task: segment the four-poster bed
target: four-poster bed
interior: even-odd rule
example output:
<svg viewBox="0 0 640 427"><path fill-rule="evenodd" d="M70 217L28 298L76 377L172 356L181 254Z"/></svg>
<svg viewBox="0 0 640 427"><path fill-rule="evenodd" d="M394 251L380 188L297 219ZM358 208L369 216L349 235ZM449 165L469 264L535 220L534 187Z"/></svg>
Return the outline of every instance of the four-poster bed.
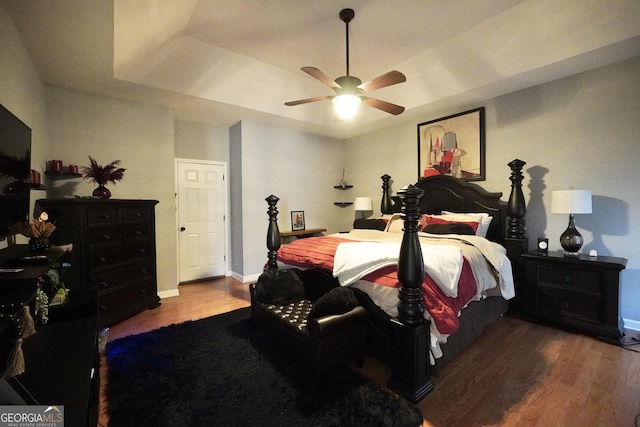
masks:
<svg viewBox="0 0 640 427"><path fill-rule="evenodd" d="M402 234L397 236L400 250L393 268L400 285L395 294L397 311L391 313L380 308L380 302L357 284L368 282L359 280L352 286L360 304L366 308L369 320L367 332L367 349L369 353L389 364L391 368L390 387L409 400L416 401L427 395L432 388L431 375L471 342L488 325L496 321L509 308L506 299L513 297L513 291L504 290L520 275L520 255L526 248L525 224L524 217L526 209L522 192L522 168L526 162L516 159L509 163L511 170L511 191L508 203L501 200L502 193L488 192L478 185L448 176L435 176L419 179L416 184L401 188L395 197L391 197L391 176L383 175L381 211L386 216L400 213L403 221ZM463 241L465 264L469 245L484 239L476 236L433 236L418 232L428 214L437 215L444 212L490 216L490 223L485 231L488 243L479 245L486 262L484 268L491 263L496 277L496 289L501 290L504 297L489 296L497 293L474 291L477 298L463 300L452 308L456 322L455 333L445 335L436 347L443 353L434 360L433 342L434 330L430 317L439 328L433 309L441 309L441 303L431 304L432 295L443 293L438 289L428 294L424 283L431 282L429 262L436 252L425 250L423 239L442 239ZM267 237L268 259L266 269L276 269L283 266L279 257L286 258L280 249L280 240L277 222L277 196L267 196L269 223ZM442 300L452 301L459 297L456 293L464 293L461 287ZM494 248L496 242L505 246L496 252L484 252L484 247ZM474 286L480 286L475 265L470 269L475 277ZM495 260L501 256L507 259L506 266ZM457 273L461 284L466 265L462 265L462 274ZM513 277L502 277L503 272L513 272ZM339 237L333 237L335 245L343 241ZM436 251L445 251L449 247L441 246ZM425 317L425 306L430 310ZM429 271L425 277L425 264Z"/></svg>

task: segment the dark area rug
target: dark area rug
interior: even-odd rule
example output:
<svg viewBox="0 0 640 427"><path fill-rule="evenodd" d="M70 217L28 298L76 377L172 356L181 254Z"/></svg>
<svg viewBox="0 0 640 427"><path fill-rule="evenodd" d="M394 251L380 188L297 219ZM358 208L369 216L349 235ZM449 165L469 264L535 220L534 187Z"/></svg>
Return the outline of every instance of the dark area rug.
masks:
<svg viewBox="0 0 640 427"><path fill-rule="evenodd" d="M249 319L249 307L206 319L173 325L143 334L121 338L107 345L108 382L105 390L108 403L109 427L132 426L351 426L421 426L422 415L413 405L389 391L379 387L347 368L340 369L320 379L316 378L294 359L279 351Z"/></svg>

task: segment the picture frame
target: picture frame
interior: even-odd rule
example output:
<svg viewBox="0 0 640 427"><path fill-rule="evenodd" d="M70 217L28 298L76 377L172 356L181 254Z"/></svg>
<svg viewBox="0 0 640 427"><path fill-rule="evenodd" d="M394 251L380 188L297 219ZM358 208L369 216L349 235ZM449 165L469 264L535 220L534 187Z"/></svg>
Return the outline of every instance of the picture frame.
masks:
<svg viewBox="0 0 640 427"><path fill-rule="evenodd" d="M418 178L436 175L449 175L468 181L485 181L485 110L483 106L475 109L417 124L418 138Z"/></svg>
<svg viewBox="0 0 640 427"><path fill-rule="evenodd" d="M291 211L291 227L292 231L305 230L305 222L304 211Z"/></svg>

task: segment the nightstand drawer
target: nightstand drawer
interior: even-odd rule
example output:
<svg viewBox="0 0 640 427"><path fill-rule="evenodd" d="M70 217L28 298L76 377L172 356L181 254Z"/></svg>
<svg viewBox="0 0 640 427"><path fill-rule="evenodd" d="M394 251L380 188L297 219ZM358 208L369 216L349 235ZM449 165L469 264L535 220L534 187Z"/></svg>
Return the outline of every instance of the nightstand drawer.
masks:
<svg viewBox="0 0 640 427"><path fill-rule="evenodd" d="M593 271L585 269L572 268L565 266L557 266L541 264L538 267L538 279L539 285L543 283L557 285L597 294L603 294L604 276L601 271Z"/></svg>
<svg viewBox="0 0 640 427"><path fill-rule="evenodd" d="M557 316L570 317L599 324L603 322L603 303L601 299L595 296L589 296L584 294L569 292L556 292L548 290L538 290L538 308L541 313L546 313Z"/></svg>

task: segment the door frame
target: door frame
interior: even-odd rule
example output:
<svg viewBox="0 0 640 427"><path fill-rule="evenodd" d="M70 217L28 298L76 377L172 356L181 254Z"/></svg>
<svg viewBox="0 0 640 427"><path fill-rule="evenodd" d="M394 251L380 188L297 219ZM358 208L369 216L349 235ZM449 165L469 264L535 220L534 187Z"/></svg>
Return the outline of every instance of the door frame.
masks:
<svg viewBox="0 0 640 427"><path fill-rule="evenodd" d="M224 203L223 211L225 216L224 227L224 236L225 258L224 264L225 272L225 277L229 277L231 274L230 264L231 266L231 255L230 240L229 236L230 232L230 218L229 214L230 204L229 194L228 163L220 161L202 160L186 158L174 158L174 195L175 217L175 228L177 248L176 255L176 263L178 275L178 285L180 282L180 263L179 226L178 185L178 164L183 163L196 164L215 165L223 167L224 181L223 195Z"/></svg>

